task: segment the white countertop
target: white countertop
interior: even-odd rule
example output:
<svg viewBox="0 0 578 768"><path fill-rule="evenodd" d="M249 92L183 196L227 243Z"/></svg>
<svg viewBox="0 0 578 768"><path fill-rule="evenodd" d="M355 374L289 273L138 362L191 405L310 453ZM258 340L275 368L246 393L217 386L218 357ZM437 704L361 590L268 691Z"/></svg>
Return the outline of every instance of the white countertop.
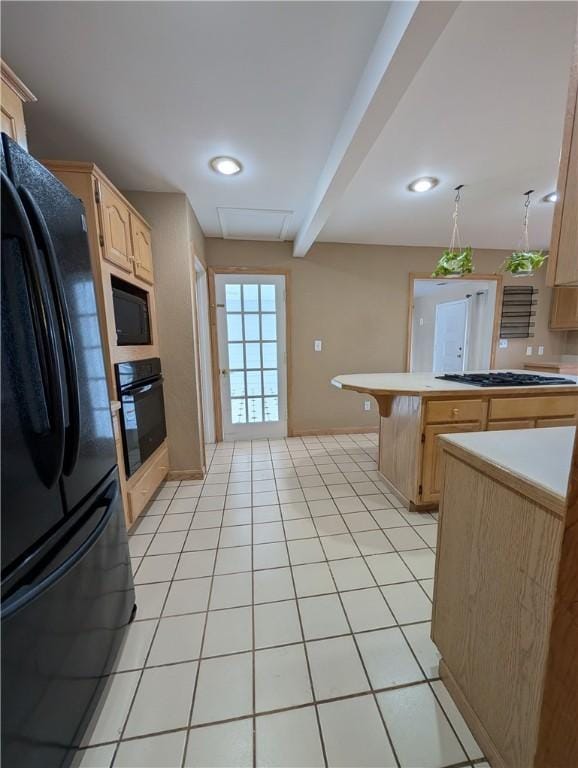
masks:
<svg viewBox="0 0 578 768"><path fill-rule="evenodd" d="M565 501L566 497L575 433L575 427L553 427L548 428L468 433L440 436L441 442L453 444L483 460L519 478L525 483L541 488Z"/></svg>
<svg viewBox="0 0 578 768"><path fill-rule="evenodd" d="M575 385L554 385L523 387L481 387L455 382L436 379L436 373L367 373L359 374L339 375L333 378L331 382L335 387L377 395L420 395L429 393L433 395L448 394L463 392L493 393L516 394L527 394L531 392L538 392L542 394L550 390L554 392L573 391L578 381L578 376L564 374L565 378L573 379ZM526 370L506 369L513 372L527 374ZM543 372L543 376L555 376L560 374L550 374Z"/></svg>

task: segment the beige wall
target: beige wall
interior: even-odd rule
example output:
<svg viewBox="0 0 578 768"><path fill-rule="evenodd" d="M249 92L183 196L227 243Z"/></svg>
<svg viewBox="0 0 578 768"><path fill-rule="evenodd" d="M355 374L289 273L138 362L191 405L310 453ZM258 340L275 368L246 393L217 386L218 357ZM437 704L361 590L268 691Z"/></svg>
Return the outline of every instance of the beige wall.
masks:
<svg viewBox="0 0 578 768"><path fill-rule="evenodd" d="M290 282L292 365L290 371L290 420L294 432L376 426L378 421L374 400L370 412L363 412L363 395L339 391L329 384L335 374L405 370L407 336L408 278L410 272L430 273L439 255L439 248L381 246L317 243L303 260L291 257L291 244L225 240L209 238L204 242L208 266L264 266L286 268L292 273ZM526 344L544 345L546 357L561 354L566 334L549 332L547 326L551 292L544 284L544 270L531 281L540 289L535 339L511 341L507 350L497 350L496 367L517 367L532 359L524 356ZM504 251L477 251L474 257L478 274L494 273L504 259ZM313 344L315 339L323 340L323 351L315 353ZM505 282L516 282L510 276Z"/></svg>
<svg viewBox="0 0 578 768"><path fill-rule="evenodd" d="M164 391L171 471L198 471L202 469L203 454L198 407L197 372L195 360L194 333L194 300L191 240L199 257L204 259L204 238L185 194L175 193L124 192L127 197L151 224L155 282L155 293L158 317L160 349L164 379Z"/></svg>

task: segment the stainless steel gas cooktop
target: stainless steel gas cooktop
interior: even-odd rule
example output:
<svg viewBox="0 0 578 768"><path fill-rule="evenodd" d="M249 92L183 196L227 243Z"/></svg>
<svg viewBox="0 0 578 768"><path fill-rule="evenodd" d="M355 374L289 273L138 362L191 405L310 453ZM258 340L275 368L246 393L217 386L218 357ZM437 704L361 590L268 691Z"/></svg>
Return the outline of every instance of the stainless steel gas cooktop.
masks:
<svg viewBox="0 0 578 768"><path fill-rule="evenodd" d="M555 376L544 376L536 374L529 374L503 371L505 372L472 373L462 374L445 374L440 376L436 376L436 379L451 381L482 387L500 387L509 386L513 387L573 384L578 386L573 379Z"/></svg>

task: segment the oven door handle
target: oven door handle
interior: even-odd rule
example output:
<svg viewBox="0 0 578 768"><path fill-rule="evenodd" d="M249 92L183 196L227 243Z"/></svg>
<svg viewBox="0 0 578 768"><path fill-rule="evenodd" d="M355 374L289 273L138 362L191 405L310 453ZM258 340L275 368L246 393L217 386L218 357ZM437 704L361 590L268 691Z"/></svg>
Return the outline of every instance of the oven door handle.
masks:
<svg viewBox="0 0 578 768"><path fill-rule="evenodd" d="M123 397L126 395L134 395L146 392L158 387L162 387L162 377L152 382L145 384L124 387L121 392L121 396Z"/></svg>

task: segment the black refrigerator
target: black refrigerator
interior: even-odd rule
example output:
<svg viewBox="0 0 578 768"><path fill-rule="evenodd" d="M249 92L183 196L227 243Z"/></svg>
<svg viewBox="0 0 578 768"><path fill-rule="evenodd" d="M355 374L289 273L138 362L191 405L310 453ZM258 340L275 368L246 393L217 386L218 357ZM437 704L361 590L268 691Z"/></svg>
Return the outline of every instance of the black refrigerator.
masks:
<svg viewBox="0 0 578 768"><path fill-rule="evenodd" d="M1 197L2 219L1 284L1 357L2 371L1 406L1 583L2 765L31 768L69 765L82 737L134 610L134 591L121 501L108 393L83 206L51 173L3 133L1 139Z"/></svg>

